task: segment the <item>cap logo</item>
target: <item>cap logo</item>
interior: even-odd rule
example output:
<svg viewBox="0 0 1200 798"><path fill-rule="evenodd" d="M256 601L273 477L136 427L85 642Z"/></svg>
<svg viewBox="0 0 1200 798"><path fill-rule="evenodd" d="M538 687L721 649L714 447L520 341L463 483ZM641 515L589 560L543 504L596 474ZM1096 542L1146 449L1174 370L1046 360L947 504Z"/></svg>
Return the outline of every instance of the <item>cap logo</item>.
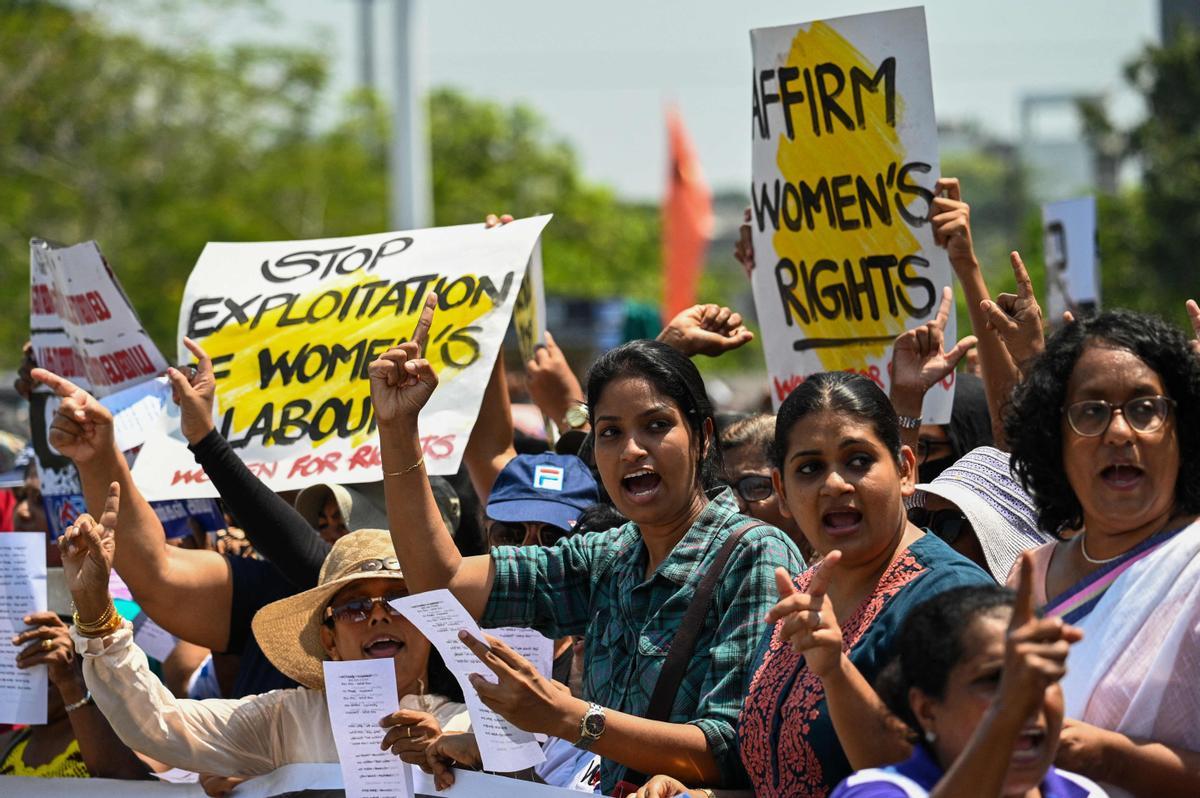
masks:
<svg viewBox="0 0 1200 798"><path fill-rule="evenodd" d="M535 467L533 482L535 488L546 490L563 491L564 473L564 469L560 467L548 465L539 465Z"/></svg>

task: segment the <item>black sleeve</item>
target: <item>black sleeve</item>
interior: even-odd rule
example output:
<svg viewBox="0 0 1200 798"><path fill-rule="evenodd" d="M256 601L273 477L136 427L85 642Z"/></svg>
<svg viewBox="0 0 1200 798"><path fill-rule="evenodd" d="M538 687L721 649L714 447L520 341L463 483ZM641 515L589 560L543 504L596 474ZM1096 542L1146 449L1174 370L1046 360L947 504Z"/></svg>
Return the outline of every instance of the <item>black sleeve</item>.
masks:
<svg viewBox="0 0 1200 798"><path fill-rule="evenodd" d="M330 547L292 506L278 496L247 468L225 439L214 429L190 449L218 491L227 508L237 520L257 552L267 559L300 591L317 585L319 571Z"/></svg>

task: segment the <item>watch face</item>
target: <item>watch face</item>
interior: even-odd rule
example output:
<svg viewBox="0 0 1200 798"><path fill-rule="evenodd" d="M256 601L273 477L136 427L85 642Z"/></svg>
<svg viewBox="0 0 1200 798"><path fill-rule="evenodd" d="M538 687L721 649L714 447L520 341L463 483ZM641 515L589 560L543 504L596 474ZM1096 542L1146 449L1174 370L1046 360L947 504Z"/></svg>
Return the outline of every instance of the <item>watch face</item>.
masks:
<svg viewBox="0 0 1200 798"><path fill-rule="evenodd" d="M599 737L604 730L605 726L605 719L603 714L599 713L590 713L584 720L583 726L587 735L593 737Z"/></svg>
<svg viewBox="0 0 1200 798"><path fill-rule="evenodd" d="M580 427L588 421L588 415L586 410L582 407L578 405L572 405L566 412L565 419L572 428L576 428Z"/></svg>

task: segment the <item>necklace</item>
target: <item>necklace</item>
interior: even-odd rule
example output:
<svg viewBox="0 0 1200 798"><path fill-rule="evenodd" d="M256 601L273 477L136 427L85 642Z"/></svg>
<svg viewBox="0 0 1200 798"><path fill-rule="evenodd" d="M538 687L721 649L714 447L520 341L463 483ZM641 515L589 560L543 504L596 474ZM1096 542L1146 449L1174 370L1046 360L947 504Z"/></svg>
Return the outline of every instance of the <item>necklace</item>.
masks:
<svg viewBox="0 0 1200 798"><path fill-rule="evenodd" d="M1089 556L1086 547L1086 530L1082 530L1080 537L1080 550L1082 555L1087 562L1092 564L1099 565L1110 563L1121 557L1125 553L1120 553L1112 557L1104 559L1097 559Z"/></svg>

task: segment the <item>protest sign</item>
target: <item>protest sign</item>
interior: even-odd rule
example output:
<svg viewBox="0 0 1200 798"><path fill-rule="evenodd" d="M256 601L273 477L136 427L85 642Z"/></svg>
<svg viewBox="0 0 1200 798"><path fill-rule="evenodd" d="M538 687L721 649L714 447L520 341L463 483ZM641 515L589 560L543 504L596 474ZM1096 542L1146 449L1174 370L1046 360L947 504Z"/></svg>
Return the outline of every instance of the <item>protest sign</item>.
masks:
<svg viewBox="0 0 1200 798"><path fill-rule="evenodd" d="M207 244L186 284L178 332L199 342L213 358L216 382L216 426L254 473L274 490L295 489L322 482L356 483L382 479L368 375L369 362L412 335L428 292L440 296L425 355L439 374L439 386L420 416L422 443L428 473L453 474L457 469L534 246L550 216L538 216L486 230L483 224L307 241ZM150 498L216 496L216 492L190 454L179 431L177 409L169 406L134 464L134 478Z"/></svg>
<svg viewBox="0 0 1200 798"><path fill-rule="evenodd" d="M939 164L924 10L914 8L750 31L753 50L752 149L752 234L755 258L752 286L775 407L811 373L847 369L868 377L888 391L891 343L898 334L933 319L951 272L944 251L936 247L928 220ZM932 424L948 421L954 375L927 393L923 417ZM948 342L956 339L953 315L945 331Z"/></svg>
<svg viewBox="0 0 1200 798"><path fill-rule="evenodd" d="M9 532L0 535L0 636L7 641L29 628L23 619L31 613L47 611L47 589L46 536L41 532ZM0 656L0 724L45 724L47 720L48 670L44 664L23 669L17 667L16 656L19 650L11 648Z"/></svg>
<svg viewBox="0 0 1200 798"><path fill-rule="evenodd" d="M35 238L30 242L31 338L36 363L68 379L94 395L113 413L116 442L121 451L131 452L143 443L147 429L156 425L164 403L168 403L169 387L162 375L168 364L143 328L116 275L94 241L62 247ZM39 385L31 403L31 435L51 537L58 537L86 508L74 464L50 447L46 438L60 400ZM217 503L205 501L157 503L153 505L170 539L190 536L194 523L211 533L225 526Z"/></svg>
<svg viewBox="0 0 1200 798"><path fill-rule="evenodd" d="M546 320L546 304L544 290L540 238L534 248L513 311L513 324L517 339L519 352L523 362L534 358L535 347L545 342Z"/></svg>
<svg viewBox="0 0 1200 798"><path fill-rule="evenodd" d="M1092 313L1099 308L1099 288L1095 198L1090 196L1044 204L1042 208L1044 231L1047 294L1046 299L1046 317L1055 325L1065 311L1069 310L1078 317Z"/></svg>

